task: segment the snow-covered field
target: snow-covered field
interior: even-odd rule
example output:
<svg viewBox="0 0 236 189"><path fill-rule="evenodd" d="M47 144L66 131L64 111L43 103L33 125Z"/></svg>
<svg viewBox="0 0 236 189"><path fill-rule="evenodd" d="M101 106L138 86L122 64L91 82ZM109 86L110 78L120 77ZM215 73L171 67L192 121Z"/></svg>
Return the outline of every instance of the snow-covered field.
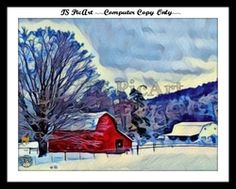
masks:
<svg viewBox="0 0 236 189"><path fill-rule="evenodd" d="M159 148L154 152L150 149L142 149L139 155L128 153L130 154L112 155L100 154L96 154L95 158L90 159L74 160L70 160L50 163L46 163L33 165L29 168L19 167L19 170L78 170L142 170L204 170L217 170L217 147L167 147L163 148Z"/></svg>

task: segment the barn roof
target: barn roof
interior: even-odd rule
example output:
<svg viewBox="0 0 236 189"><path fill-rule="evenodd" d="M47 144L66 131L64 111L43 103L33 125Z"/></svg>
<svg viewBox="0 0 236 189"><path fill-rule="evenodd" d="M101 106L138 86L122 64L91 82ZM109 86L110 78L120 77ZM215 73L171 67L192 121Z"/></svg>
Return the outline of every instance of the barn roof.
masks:
<svg viewBox="0 0 236 189"><path fill-rule="evenodd" d="M81 119L80 119L75 123L77 124L69 125L69 126L67 125L59 129L62 131L95 131L100 117L106 114L108 115L116 122L114 117L107 112L103 111L105 112L91 113L87 113L81 114L79 115ZM133 139L129 137L129 136L122 132L118 130L117 125L115 124L117 132L118 132L123 135L130 140L133 141Z"/></svg>
<svg viewBox="0 0 236 189"><path fill-rule="evenodd" d="M60 130L73 131L81 130L86 131L92 131L96 130L96 128L99 118L105 114L109 114L106 112L99 112L97 113L87 113L79 114L78 119L75 124L71 125L67 125L61 128Z"/></svg>
<svg viewBox="0 0 236 189"><path fill-rule="evenodd" d="M166 135L168 136L192 136L200 133L203 127L212 123L213 122L183 122L176 124L173 129L171 133L169 134Z"/></svg>

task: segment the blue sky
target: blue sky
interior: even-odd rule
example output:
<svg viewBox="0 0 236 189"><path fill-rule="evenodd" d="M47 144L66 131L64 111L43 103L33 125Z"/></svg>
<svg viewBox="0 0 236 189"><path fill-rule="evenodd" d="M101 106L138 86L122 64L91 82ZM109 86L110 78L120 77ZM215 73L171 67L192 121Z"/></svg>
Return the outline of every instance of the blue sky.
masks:
<svg viewBox="0 0 236 189"><path fill-rule="evenodd" d="M102 65L106 66L115 67L124 70L127 68L138 68L144 71L152 70L164 72L173 71L173 67L178 67L178 72L186 73L199 74L205 71L200 69L192 69L181 62L184 57L191 57L203 60L205 63L211 57L216 57L217 53L217 19L74 19L74 22L79 29L87 35L96 51L99 53Z"/></svg>
<svg viewBox="0 0 236 189"><path fill-rule="evenodd" d="M84 42L95 55L94 63L101 75L101 78L108 80L114 86L116 85L115 80L121 80L130 81L131 79L135 81L135 85L146 85L149 87L158 82L159 86L163 88L167 85L170 85L179 82L183 85L183 88L194 87L217 79L217 19L147 19L106 19L99 18L95 19L20 19L20 25L30 29L35 29L39 27L45 27L50 26L55 29L75 32L77 38L80 42Z"/></svg>

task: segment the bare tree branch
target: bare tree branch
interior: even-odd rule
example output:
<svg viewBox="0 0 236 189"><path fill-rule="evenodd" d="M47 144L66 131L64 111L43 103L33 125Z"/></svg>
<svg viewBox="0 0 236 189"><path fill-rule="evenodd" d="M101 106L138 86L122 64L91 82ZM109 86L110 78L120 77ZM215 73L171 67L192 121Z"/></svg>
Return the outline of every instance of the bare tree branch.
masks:
<svg viewBox="0 0 236 189"><path fill-rule="evenodd" d="M95 67L91 66L91 61L93 57L87 50L83 49L83 44L81 44L74 39L74 34L67 32L55 31L49 28L43 29L40 28L36 31L32 31L28 32L24 27L19 33L19 95L19 106L22 110L18 113L23 115L19 117L29 125L23 125L24 128L32 129L38 137L42 135L50 135L55 130L60 128L66 124L73 124L76 120L76 116L80 110L78 105L77 98L83 96L83 91L91 85L93 80L98 77Z"/></svg>

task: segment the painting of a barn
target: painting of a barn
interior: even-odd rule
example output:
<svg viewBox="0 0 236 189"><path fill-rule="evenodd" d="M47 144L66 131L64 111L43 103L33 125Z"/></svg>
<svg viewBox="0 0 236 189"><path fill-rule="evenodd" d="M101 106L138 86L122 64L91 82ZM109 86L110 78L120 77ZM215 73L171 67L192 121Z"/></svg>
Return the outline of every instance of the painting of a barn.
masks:
<svg viewBox="0 0 236 189"><path fill-rule="evenodd" d="M217 136L217 126L215 123L211 122L182 122L175 125L171 133L167 134L168 138L172 140L176 140L178 139L182 141L188 141L186 140L193 142L198 140L198 139L202 140L206 140L210 138L210 137ZM215 141L212 142L215 143Z"/></svg>
<svg viewBox="0 0 236 189"><path fill-rule="evenodd" d="M77 125L62 128L52 133L52 137L49 141L49 145L48 148L49 152L78 152L101 153L122 153L130 150L132 145L132 139L131 139L123 133L117 129L117 124L114 118L109 114L105 112L99 113L90 113L82 116L82 120L77 123Z"/></svg>

